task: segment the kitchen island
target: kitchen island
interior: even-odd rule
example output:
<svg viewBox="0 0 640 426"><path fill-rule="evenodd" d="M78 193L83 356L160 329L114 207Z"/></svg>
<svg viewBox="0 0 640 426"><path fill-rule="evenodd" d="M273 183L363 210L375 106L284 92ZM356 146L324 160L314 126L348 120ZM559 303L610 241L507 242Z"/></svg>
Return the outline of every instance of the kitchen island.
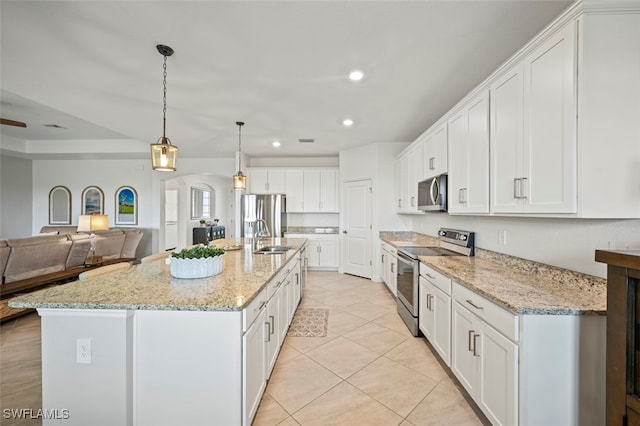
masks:
<svg viewBox="0 0 640 426"><path fill-rule="evenodd" d="M285 254L254 254L250 245L225 253L223 272L217 276L201 279L177 279L171 277L170 268L163 260L139 264L127 270L36 292L13 299L9 306L36 308L42 319L42 377L43 409L69 414L56 419L45 419L43 424L88 425L227 425L250 424L264 390L269 371L269 358L274 360L300 298L299 253L307 240L278 238L266 243L291 246Z"/></svg>

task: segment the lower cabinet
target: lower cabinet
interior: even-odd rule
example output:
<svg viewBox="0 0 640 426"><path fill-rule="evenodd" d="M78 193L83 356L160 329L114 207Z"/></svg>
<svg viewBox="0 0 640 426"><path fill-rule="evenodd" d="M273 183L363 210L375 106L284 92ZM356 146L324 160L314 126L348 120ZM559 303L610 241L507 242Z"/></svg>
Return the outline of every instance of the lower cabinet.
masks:
<svg viewBox="0 0 640 426"><path fill-rule="evenodd" d="M458 298L454 289L454 299L452 305L452 334L453 338L451 368L454 374L476 402L493 425L514 425L518 423L518 346L496 330L488 323L475 313L479 312L493 319L495 310L501 309L485 299L477 296L473 299L464 294ZM517 321L516 317L511 315L511 321ZM467 306L477 312L472 312ZM505 321L510 320L505 316ZM504 315L510 315L504 311Z"/></svg>
<svg viewBox="0 0 640 426"><path fill-rule="evenodd" d="M250 323L245 329L242 340L243 394L243 425L250 425L256 412L270 376L275 364L289 326L300 300L300 261L294 257L267 285L263 291L243 312L243 320L245 324Z"/></svg>
<svg viewBox="0 0 640 426"><path fill-rule="evenodd" d="M432 345L446 365L450 366L451 340L451 297L435 286L422 276L420 277L419 298L419 328Z"/></svg>
<svg viewBox="0 0 640 426"><path fill-rule="evenodd" d="M266 387L267 371L267 366L265 362L267 350L267 344L269 331L265 305L260 306L260 312L253 323L244 334L242 339L243 349L243 409L245 424L250 424L247 420L254 417L260 403L262 395Z"/></svg>
<svg viewBox="0 0 640 426"><path fill-rule="evenodd" d="M307 265L309 269L328 270L338 270L339 260L338 237L336 234L291 234L287 233L286 236L290 238L307 238L308 240L306 252L308 261Z"/></svg>
<svg viewBox="0 0 640 426"><path fill-rule="evenodd" d="M393 295L396 296L397 290L397 278L396 274L397 264L397 249L386 243L382 242L381 245L380 269L381 273L381 277L383 281L387 286Z"/></svg>

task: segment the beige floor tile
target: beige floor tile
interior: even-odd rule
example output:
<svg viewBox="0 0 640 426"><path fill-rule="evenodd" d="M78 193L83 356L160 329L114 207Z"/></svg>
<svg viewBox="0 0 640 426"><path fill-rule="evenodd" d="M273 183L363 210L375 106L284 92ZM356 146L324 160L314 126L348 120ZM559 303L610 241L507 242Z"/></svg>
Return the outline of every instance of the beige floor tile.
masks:
<svg viewBox="0 0 640 426"><path fill-rule="evenodd" d="M407 418L410 422L417 426L440 426L445 425L470 426L483 425L480 420L469 406L460 392L456 387L443 383L439 383L410 414Z"/></svg>
<svg viewBox="0 0 640 426"><path fill-rule="evenodd" d="M298 337L286 336L284 342L290 344L293 348L302 353L305 353L316 348L325 344L339 336L339 335L328 332L326 337ZM329 315L331 318L331 311Z"/></svg>
<svg viewBox="0 0 640 426"><path fill-rule="evenodd" d="M285 340L281 348L276 361L276 366L285 364L296 359L303 354L294 348L289 341Z"/></svg>
<svg viewBox="0 0 640 426"><path fill-rule="evenodd" d="M277 425L279 426L298 426L300 425L293 417L289 417L286 419Z"/></svg>
<svg viewBox="0 0 640 426"><path fill-rule="evenodd" d="M343 311L331 311L329 315L328 330L332 333L336 334L341 335L359 327L367 323L367 320L361 317L353 315L347 312Z"/></svg>
<svg viewBox="0 0 640 426"><path fill-rule="evenodd" d="M257 412L254 418L252 425L257 426L274 426L291 416L267 393L265 393L261 401Z"/></svg>
<svg viewBox="0 0 640 426"><path fill-rule="evenodd" d="M412 425L414 424L406 420L405 420L399 425L402 426L414 426L416 425Z"/></svg>
<svg viewBox="0 0 640 426"><path fill-rule="evenodd" d="M378 324L404 335L413 337L411 333L406 325L400 317L395 308L394 311L386 314L372 321L377 324Z"/></svg>
<svg viewBox="0 0 640 426"><path fill-rule="evenodd" d="M387 352L395 347L405 340L409 338L409 336L398 333L373 322L369 322L343 335L345 337L369 349L378 353L383 354Z"/></svg>
<svg viewBox="0 0 640 426"><path fill-rule="evenodd" d="M422 374L438 381L449 377L440 364L433 352L432 352L423 338L418 338L414 337L404 341L393 349L385 354L386 357L402 364Z"/></svg>
<svg viewBox="0 0 640 426"><path fill-rule="evenodd" d="M345 306L342 310L354 315L356 315L368 320L371 321L384 315L390 313L380 306L372 304L367 301L364 301Z"/></svg>
<svg viewBox="0 0 640 426"><path fill-rule="evenodd" d="M392 411L348 383L344 382L312 402L292 416L303 426L322 425L365 425L369 426L384 425L398 425L403 419Z"/></svg>
<svg viewBox="0 0 640 426"><path fill-rule="evenodd" d="M339 383L341 379L333 373L312 360L305 356L300 356L295 361L275 368L272 374L267 387L267 391L272 398L289 413L293 413L301 408Z"/></svg>
<svg viewBox="0 0 640 426"><path fill-rule="evenodd" d="M346 380L371 397L375 399L401 416L406 417L438 383L437 381L422 375L400 364L383 357L382 356Z"/></svg>
<svg viewBox="0 0 640 426"><path fill-rule="evenodd" d="M337 375L342 378L346 378L362 368L381 355L343 337L338 337L328 343L309 352L306 355Z"/></svg>

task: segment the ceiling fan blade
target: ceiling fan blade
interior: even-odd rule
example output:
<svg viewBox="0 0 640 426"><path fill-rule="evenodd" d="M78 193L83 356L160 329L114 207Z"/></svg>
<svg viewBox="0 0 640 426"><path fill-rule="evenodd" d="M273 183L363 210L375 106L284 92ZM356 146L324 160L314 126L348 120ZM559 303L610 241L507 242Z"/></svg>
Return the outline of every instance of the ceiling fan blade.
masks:
<svg viewBox="0 0 640 426"><path fill-rule="evenodd" d="M27 126L25 123L17 121L1 118L0 119L0 124L26 128Z"/></svg>

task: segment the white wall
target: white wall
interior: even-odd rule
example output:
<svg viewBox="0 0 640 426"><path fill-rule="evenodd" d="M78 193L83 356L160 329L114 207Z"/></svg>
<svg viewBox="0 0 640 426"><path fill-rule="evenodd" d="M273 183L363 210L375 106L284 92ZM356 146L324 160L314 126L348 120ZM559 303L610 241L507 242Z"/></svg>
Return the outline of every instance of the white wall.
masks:
<svg viewBox="0 0 640 426"><path fill-rule="evenodd" d="M287 215L288 219L288 226L320 227L335 227L339 226L339 214L335 213L290 213Z"/></svg>
<svg viewBox="0 0 640 426"><path fill-rule="evenodd" d="M132 187L136 190L138 197L138 225L134 226L144 231L144 236L137 250L137 256L141 257L152 252L151 241L151 229L159 227L152 219L154 207L152 189L151 168L149 160L33 160L33 210L32 229L36 232L43 226L48 224L48 194L52 187L59 185L65 185L72 193L72 225L77 225L78 217L81 213L82 193L87 186L96 186L103 190L104 196L104 214L109 215L109 227L115 227L115 192L120 186L127 185ZM126 227L135 227L128 224Z"/></svg>
<svg viewBox="0 0 640 426"><path fill-rule="evenodd" d="M33 233L32 226L32 161L14 157L0 156L0 237L4 238L8 238L28 236ZM48 206L46 213L48 217Z"/></svg>
<svg viewBox="0 0 640 426"><path fill-rule="evenodd" d="M395 156L406 147L409 143L375 143L340 152L340 184L342 188L343 182L370 179L372 186L372 245L372 259L378 259L380 249L378 241L379 231L398 230L408 230L411 226L411 218L396 214L395 209L396 191ZM379 281L378 271L375 265L372 271L372 279Z"/></svg>
<svg viewBox="0 0 640 426"><path fill-rule="evenodd" d="M429 235L436 235L437 229L444 226L472 231L476 232L476 243L478 247L556 266L606 278L606 265L594 262L595 249L613 249L640 248L640 220L605 220L498 217L480 217L452 216L445 213L428 213L423 216L413 218L412 230ZM499 235L500 231L506 231L506 244L499 243Z"/></svg>

